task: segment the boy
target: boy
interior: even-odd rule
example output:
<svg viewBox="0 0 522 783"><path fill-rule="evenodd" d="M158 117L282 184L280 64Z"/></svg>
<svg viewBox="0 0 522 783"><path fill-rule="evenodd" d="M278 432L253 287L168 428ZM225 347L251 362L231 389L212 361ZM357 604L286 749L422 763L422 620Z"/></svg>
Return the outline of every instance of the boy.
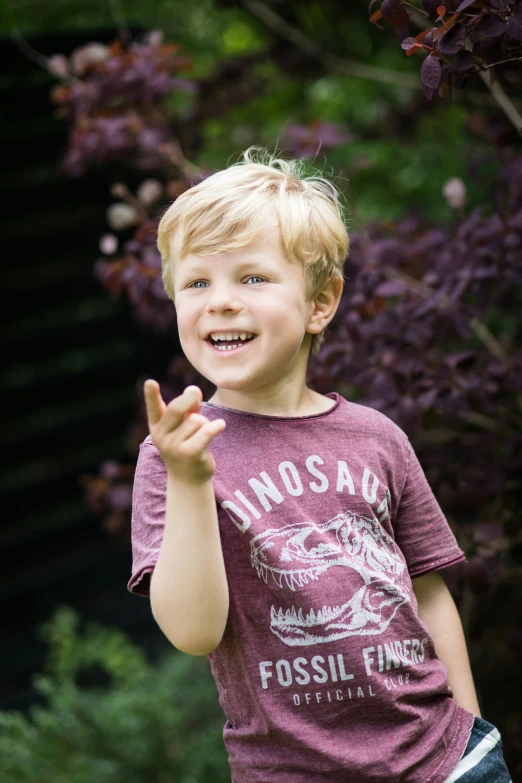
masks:
<svg viewBox="0 0 522 783"><path fill-rule="evenodd" d="M340 301L349 242L335 188L325 178L304 178L299 164L262 155L257 163L249 149L242 162L213 175L180 196L163 215L158 231L165 290L175 303L181 347L193 366L217 387L208 403L195 385L166 405L154 380L144 384L150 434L141 445L134 483L132 528L133 568L128 590L150 598L153 617L172 644L190 655L208 655L225 715L224 738L234 783L447 783L473 767L473 781L509 783L498 730L480 716L459 615L439 571L465 558L434 496L405 433L382 412L343 399L336 391L323 396L305 386L308 357L316 355Z"/></svg>

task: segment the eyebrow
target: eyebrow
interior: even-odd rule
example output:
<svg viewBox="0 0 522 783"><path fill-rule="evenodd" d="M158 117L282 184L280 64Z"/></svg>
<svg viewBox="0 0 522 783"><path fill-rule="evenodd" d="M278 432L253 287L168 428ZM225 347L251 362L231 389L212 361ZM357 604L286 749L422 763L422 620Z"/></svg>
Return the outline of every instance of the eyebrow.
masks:
<svg viewBox="0 0 522 783"><path fill-rule="evenodd" d="M200 269L205 269L212 265L205 261L201 258L191 264L184 264L185 259L181 260L181 265L179 271L180 273L185 272L188 274L194 273ZM260 257L254 257L247 259L243 259L235 264L234 266L239 269L257 264L273 265L272 263L268 258Z"/></svg>

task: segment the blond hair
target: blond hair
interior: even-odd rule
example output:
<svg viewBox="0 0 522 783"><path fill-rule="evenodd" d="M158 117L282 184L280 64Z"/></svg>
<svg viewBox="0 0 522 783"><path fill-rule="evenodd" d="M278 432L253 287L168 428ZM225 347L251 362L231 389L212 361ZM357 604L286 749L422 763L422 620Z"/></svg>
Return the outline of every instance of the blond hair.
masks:
<svg viewBox="0 0 522 783"><path fill-rule="evenodd" d="M206 255L243 249L261 236L267 212L276 212L283 246L288 259L302 263L305 285L305 302L316 298L331 277L344 281L343 268L349 248L349 240L338 190L329 180L320 175L305 176L303 161L281 159L258 147L251 147L243 153L243 160L210 176L178 197L163 214L158 229L158 248L161 254L163 286L170 299L175 300L172 256L172 241L175 236L177 257L181 259L190 254ZM316 356L324 340L324 332L312 335L310 355Z"/></svg>

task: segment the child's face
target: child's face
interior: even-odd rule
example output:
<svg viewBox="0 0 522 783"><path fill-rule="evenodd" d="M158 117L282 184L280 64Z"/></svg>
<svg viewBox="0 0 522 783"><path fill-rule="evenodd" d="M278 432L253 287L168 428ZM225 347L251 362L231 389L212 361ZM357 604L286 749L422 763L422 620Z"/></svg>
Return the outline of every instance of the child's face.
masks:
<svg viewBox="0 0 522 783"><path fill-rule="evenodd" d="M277 228L267 221L267 229L262 238L244 249L207 256L189 255L174 262L175 303L181 347L187 358L197 370L220 390L266 398L288 391L288 384L304 383L312 333L307 330L314 307L313 302L305 303L304 277L301 264L287 260ZM248 332L257 335L253 340L234 350L220 352L206 339L212 331Z"/></svg>

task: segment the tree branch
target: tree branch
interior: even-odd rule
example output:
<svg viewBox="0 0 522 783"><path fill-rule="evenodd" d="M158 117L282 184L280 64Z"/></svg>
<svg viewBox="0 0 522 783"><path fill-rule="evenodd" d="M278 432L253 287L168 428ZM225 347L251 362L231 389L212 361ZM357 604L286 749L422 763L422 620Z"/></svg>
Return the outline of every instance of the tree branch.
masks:
<svg viewBox="0 0 522 783"><path fill-rule="evenodd" d="M419 89L420 83L416 76L400 72L393 72L389 70L363 64L341 58L324 51L311 39L299 30L291 26L269 7L259 0L240 0L241 4L253 15L262 21L268 27L303 51L321 62L330 69L349 75L380 82L403 86L412 89Z"/></svg>
<svg viewBox="0 0 522 783"><path fill-rule="evenodd" d="M298 49L305 52L319 61L329 69L343 74L374 81L396 85L419 91L420 79L416 76L401 72L396 72L359 63L338 57L322 50L313 40L296 28L290 25L274 11L259 0L239 0L242 6L274 32L290 42ZM512 102L497 83L491 85L486 74L477 71L491 92L490 101L488 95L481 92L469 90L462 94L462 99L481 106L485 103L498 103L518 130L522 124L522 118L515 105L522 106L522 102ZM417 13L413 13L409 16L419 29L424 30L429 20L425 20L420 11L416 9Z"/></svg>
<svg viewBox="0 0 522 783"><path fill-rule="evenodd" d="M522 57L514 57L491 64L483 66L482 67L483 71L489 69L498 65L501 65L509 62L518 61L522 60Z"/></svg>
<svg viewBox="0 0 522 783"><path fill-rule="evenodd" d="M71 73L62 74L55 72L52 68L52 62L51 58L41 54L32 47L24 37L17 27L13 27L10 31L10 37L14 44L25 57L53 75L56 78L66 82L73 82L78 83L81 81Z"/></svg>
<svg viewBox="0 0 522 783"><path fill-rule="evenodd" d="M522 116L517 109L511 100L497 82L491 83L491 80L487 73L480 69L478 74L490 91L493 97L504 112L519 134L522 135ZM465 39L465 49L472 51L474 42L471 35Z"/></svg>

